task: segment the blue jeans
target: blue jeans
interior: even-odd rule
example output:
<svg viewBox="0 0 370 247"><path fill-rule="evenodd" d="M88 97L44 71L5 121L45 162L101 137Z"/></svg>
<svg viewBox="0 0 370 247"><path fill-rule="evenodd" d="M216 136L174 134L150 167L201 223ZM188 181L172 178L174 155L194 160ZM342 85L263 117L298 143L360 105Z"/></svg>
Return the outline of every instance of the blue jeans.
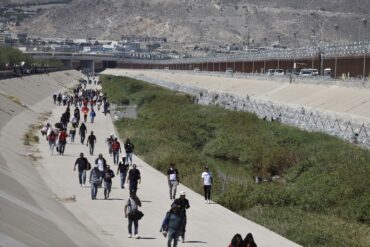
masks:
<svg viewBox="0 0 370 247"><path fill-rule="evenodd" d="M80 172L79 170L78 175L80 185L83 185L81 184L85 185L86 181L86 170L84 170Z"/></svg>
<svg viewBox="0 0 370 247"><path fill-rule="evenodd" d="M169 230L167 234L168 238L167 243L167 247L171 247L171 244L173 240L173 247L177 247L178 240L179 236L179 233L177 231Z"/></svg>
<svg viewBox="0 0 370 247"><path fill-rule="evenodd" d="M113 158L114 164L118 164L119 160L119 151L113 151Z"/></svg>
<svg viewBox="0 0 370 247"><path fill-rule="evenodd" d="M134 220L129 217L128 218L128 230L129 234L132 234L132 223L134 223L134 233L135 235L138 234L138 220Z"/></svg>
<svg viewBox="0 0 370 247"><path fill-rule="evenodd" d="M127 163L132 164L132 153L127 153L126 151L126 161Z"/></svg>
<svg viewBox="0 0 370 247"><path fill-rule="evenodd" d="M123 190L125 182L127 174L127 172L121 172L120 175L121 187Z"/></svg>
<svg viewBox="0 0 370 247"><path fill-rule="evenodd" d="M91 196L93 200L96 199L97 194L98 190L98 188L99 184L97 183L91 183Z"/></svg>

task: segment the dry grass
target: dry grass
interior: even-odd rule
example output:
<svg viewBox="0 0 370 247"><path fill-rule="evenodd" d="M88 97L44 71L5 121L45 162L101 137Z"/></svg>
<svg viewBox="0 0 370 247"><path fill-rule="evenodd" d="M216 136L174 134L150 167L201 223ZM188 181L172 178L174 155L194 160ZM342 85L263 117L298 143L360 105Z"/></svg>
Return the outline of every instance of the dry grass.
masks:
<svg viewBox="0 0 370 247"><path fill-rule="evenodd" d="M65 203L72 203L76 202L76 196L74 195L67 197L62 197L56 196L55 198L58 202Z"/></svg>

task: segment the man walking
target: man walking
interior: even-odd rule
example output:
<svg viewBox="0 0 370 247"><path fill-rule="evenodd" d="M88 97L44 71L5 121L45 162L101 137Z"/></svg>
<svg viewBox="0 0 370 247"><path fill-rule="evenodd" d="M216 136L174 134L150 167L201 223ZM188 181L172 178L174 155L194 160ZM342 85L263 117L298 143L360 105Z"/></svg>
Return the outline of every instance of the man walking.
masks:
<svg viewBox="0 0 370 247"><path fill-rule="evenodd" d="M111 191L112 185L112 178L116 177L115 176L113 171L111 170L109 165L107 165L105 169L104 176L104 195L105 199L108 199Z"/></svg>
<svg viewBox="0 0 370 247"><path fill-rule="evenodd" d="M114 163L114 164L118 164L119 160L119 153L123 152L121 151L121 147L119 142L117 138L115 138L112 144L113 159Z"/></svg>
<svg viewBox="0 0 370 247"><path fill-rule="evenodd" d="M100 172L97 165L92 169L92 170L90 174L90 179L89 179L91 186L91 196L92 200L95 200L97 195L98 189L99 186L101 185Z"/></svg>
<svg viewBox="0 0 370 247"><path fill-rule="evenodd" d="M167 176L169 188L170 200L174 200L176 198L176 194L177 186L179 183L179 175L178 171L175 167L175 164L171 163L170 166L170 167L167 172Z"/></svg>
<svg viewBox="0 0 370 247"><path fill-rule="evenodd" d="M167 242L167 247L177 247L179 235L180 235L181 223L181 214L180 214L178 205L174 203L174 204L171 205L171 208L169 212L168 211L161 227L161 231L164 235L168 237ZM173 246L172 244L173 241Z"/></svg>
<svg viewBox="0 0 370 247"><path fill-rule="evenodd" d="M125 156L122 156L122 160L119 162L117 171L117 175L120 174L120 176L121 188L124 189L124 185L126 180L127 172L129 168L129 166L126 162L126 160Z"/></svg>
<svg viewBox="0 0 370 247"><path fill-rule="evenodd" d="M60 155L63 155L65 150L65 145L66 147L67 140L66 140L68 136L66 132L66 129L64 128L60 131L58 139L58 150Z"/></svg>
<svg viewBox="0 0 370 247"><path fill-rule="evenodd" d="M132 142L131 142L129 138L126 141L124 146L126 154L126 162L130 164L131 166L132 162L132 154L134 150L134 146Z"/></svg>
<svg viewBox="0 0 370 247"><path fill-rule="evenodd" d="M76 164L78 168L78 174L79 182L81 187L84 187L86 182L86 172L91 169L91 165L86 158L85 158L83 153L80 153L80 157L76 159L74 166L74 172L76 169Z"/></svg>
<svg viewBox="0 0 370 247"><path fill-rule="evenodd" d="M97 165L99 172L100 180L100 184L102 181L104 176L104 172L107 165L106 161L102 154L99 154L98 158L95 160L95 164Z"/></svg>
<svg viewBox="0 0 370 247"><path fill-rule="evenodd" d="M94 151L94 147L96 143L96 137L93 132L92 130L91 133L88 138L87 141L87 146L89 146L89 149L90 155L93 155Z"/></svg>
<svg viewBox="0 0 370 247"><path fill-rule="evenodd" d="M87 131L86 125L83 123L80 125L79 132L81 139L81 144L84 144L84 142Z"/></svg>
<svg viewBox="0 0 370 247"><path fill-rule="evenodd" d="M141 176L140 171L136 168L136 164L133 164L133 166L131 170L129 172L127 180L129 184L129 189L131 193L135 193L136 194L138 182L140 185L141 181Z"/></svg>
<svg viewBox="0 0 370 247"><path fill-rule="evenodd" d="M134 233L136 238L139 239L140 237L138 234L138 220L135 216L136 212L138 211L138 207L141 207L141 203L140 199L136 196L136 193L132 192L130 192L130 198L128 199L124 209L125 213L125 217L128 218L128 234L129 232L128 238L131 238L132 236L132 223L134 223Z"/></svg>
<svg viewBox="0 0 370 247"><path fill-rule="evenodd" d="M181 191L180 194L180 198L177 198L174 202L173 204L178 205L179 213L181 217L181 225L179 231L179 237L180 235L182 239L182 243L186 242L185 241L185 237L186 227L187 221L186 210L190 208L190 206L189 202L185 197L186 195L184 191Z"/></svg>
<svg viewBox="0 0 370 247"><path fill-rule="evenodd" d="M202 174L201 177L203 180L204 195L206 203L210 204L211 191L211 187L213 183L213 179L212 174L209 170L209 167L207 166L205 166L205 170Z"/></svg>

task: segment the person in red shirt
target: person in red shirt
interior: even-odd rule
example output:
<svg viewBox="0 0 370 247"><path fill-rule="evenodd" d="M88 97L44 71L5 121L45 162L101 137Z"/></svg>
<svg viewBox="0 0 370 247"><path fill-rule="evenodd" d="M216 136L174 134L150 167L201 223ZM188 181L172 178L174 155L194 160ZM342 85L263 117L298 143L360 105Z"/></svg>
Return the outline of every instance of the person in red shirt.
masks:
<svg viewBox="0 0 370 247"><path fill-rule="evenodd" d="M118 164L119 160L119 153L123 152L121 150L121 148L120 143L119 143L117 138L115 138L112 144L113 159L114 163L114 164Z"/></svg>
<svg viewBox="0 0 370 247"><path fill-rule="evenodd" d="M58 151L60 155L63 155L65 150L66 142L66 140L69 135L67 133L65 128L64 128L60 131L58 139Z"/></svg>

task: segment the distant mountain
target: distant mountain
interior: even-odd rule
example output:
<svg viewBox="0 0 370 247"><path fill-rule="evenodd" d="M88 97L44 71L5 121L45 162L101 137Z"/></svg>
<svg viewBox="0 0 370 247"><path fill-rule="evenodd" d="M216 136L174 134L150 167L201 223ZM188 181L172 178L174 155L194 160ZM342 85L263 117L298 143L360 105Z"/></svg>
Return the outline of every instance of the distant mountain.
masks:
<svg viewBox="0 0 370 247"><path fill-rule="evenodd" d="M338 33L340 41L356 41L370 38L370 11L370 0L232 0L73 0L70 4L44 11L38 16L23 22L19 30L42 36L49 36L83 38L91 37L102 39L120 39L122 35L161 36L167 37L170 42L176 42L180 46L197 44L201 46L210 46L246 42L264 43L264 37L268 44L277 43L279 35L281 45L294 45L295 41L293 33L296 32L297 42L301 45L316 43L320 40L334 42L336 38L335 23L339 26ZM362 18L369 18L369 23L366 33Z"/></svg>

